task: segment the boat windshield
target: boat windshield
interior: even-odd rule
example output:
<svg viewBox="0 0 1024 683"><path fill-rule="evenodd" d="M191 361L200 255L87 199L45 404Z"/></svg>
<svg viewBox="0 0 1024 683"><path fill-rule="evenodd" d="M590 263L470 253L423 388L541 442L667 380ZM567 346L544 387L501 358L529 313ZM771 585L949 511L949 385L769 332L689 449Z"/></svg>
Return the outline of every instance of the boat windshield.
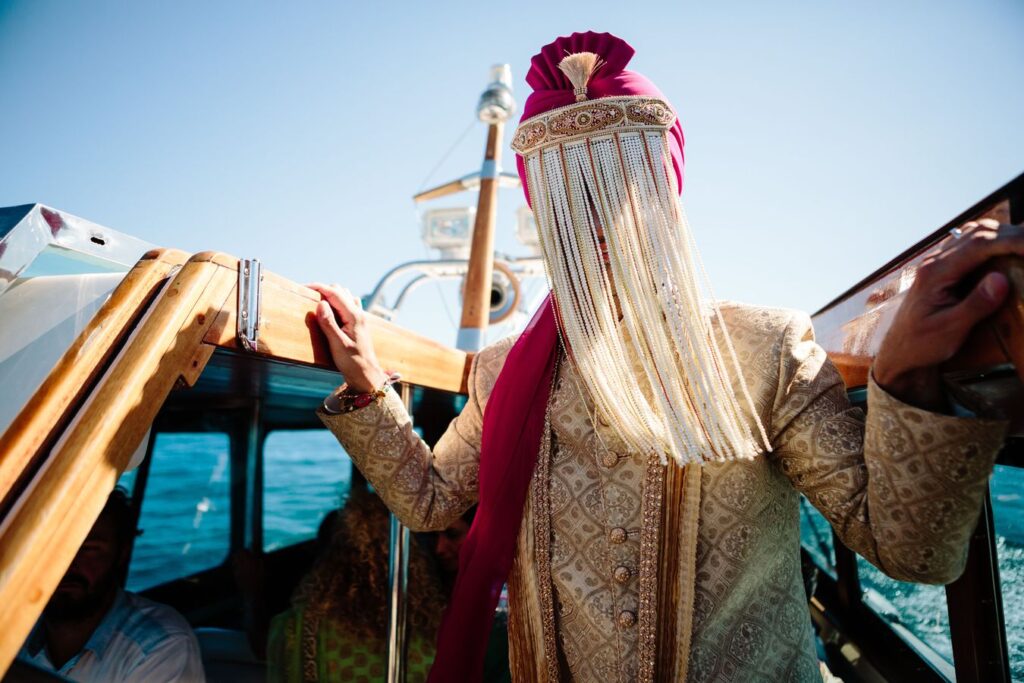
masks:
<svg viewBox="0 0 1024 683"><path fill-rule="evenodd" d="M4 432L56 363L121 281L132 266L152 245L72 216L34 205L17 224L0 236L0 361L0 383L5 389L0 405L0 435Z"/></svg>

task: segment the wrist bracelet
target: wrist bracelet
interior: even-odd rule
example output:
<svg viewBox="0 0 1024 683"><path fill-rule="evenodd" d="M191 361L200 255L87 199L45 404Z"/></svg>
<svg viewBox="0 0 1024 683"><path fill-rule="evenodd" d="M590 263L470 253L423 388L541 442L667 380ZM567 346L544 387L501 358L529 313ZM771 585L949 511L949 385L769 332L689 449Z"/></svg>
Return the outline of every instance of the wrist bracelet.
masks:
<svg viewBox="0 0 1024 683"><path fill-rule="evenodd" d="M400 373L390 373L379 389L368 392L355 392L346 384L337 392L327 397L322 404L324 412L335 415L348 413L365 407L373 403L379 403L385 396L389 387L401 379ZM337 405L329 405L333 398Z"/></svg>

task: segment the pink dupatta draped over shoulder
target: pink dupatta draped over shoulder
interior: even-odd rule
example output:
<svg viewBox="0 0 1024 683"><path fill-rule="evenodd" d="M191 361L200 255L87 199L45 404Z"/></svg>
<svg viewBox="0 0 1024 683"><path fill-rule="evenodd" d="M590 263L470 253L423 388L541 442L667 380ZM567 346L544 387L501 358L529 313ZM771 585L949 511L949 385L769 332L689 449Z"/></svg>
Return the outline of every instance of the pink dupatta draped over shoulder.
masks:
<svg viewBox="0 0 1024 683"><path fill-rule="evenodd" d="M527 494L543 436L546 408L552 384L558 348L558 334L549 295L510 351L485 408L479 471L479 504L473 523L460 551L458 572L451 603L445 613L439 630L436 657L428 680L432 682L480 681L496 606L512 566L517 538Z"/></svg>

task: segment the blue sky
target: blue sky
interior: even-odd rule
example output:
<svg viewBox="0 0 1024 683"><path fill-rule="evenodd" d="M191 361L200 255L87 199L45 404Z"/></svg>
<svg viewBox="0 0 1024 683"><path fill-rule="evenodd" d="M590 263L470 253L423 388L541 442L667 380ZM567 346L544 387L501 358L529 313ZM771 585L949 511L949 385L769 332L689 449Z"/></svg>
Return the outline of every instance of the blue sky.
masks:
<svg viewBox="0 0 1024 683"><path fill-rule="evenodd" d="M631 42L638 52L631 65L655 81L679 111L687 138L685 204L718 297L814 310L943 222L1024 170L1024 88L1024 4L1007 0L928 2L515 3L177 2L0 1L0 151L0 206L39 201L161 245L260 257L269 269L299 281L336 281L365 294L393 264L430 255L419 241L420 219L410 197L475 117L475 105L492 63L510 62L520 103L528 93L523 77L531 55L556 36L587 29L611 31ZM455 286L422 289L410 299L400 321L449 343L455 336L441 299L454 306ZM479 168L486 129L477 123L430 179L438 183ZM513 211L524 203L518 190L501 194L500 250L522 252L512 235ZM448 203L475 203L475 195L464 194ZM506 169L513 167L506 134Z"/></svg>

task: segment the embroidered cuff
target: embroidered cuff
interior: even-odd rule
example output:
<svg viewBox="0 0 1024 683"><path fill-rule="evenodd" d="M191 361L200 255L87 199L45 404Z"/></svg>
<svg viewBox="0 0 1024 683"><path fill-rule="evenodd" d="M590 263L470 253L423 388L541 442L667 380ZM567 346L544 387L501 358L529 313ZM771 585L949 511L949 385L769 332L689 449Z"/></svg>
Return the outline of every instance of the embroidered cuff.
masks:
<svg viewBox="0 0 1024 683"><path fill-rule="evenodd" d="M1005 431L1009 421L1003 419L979 417L972 409L962 404L954 396L949 396L950 404L954 414L950 415L930 411L904 402L889 393L876 382L873 373L869 373L868 382L868 405L870 409L880 405L892 410L906 411L910 414L916 414L927 420L947 420L953 422L966 420L979 423Z"/></svg>
<svg viewBox="0 0 1024 683"><path fill-rule="evenodd" d="M917 453L934 460L946 460L975 463L978 467L976 475L987 476L995 457L1003 443L1008 424L1006 420L946 415L932 412L907 404L888 393L875 382L873 376L869 376L868 391L867 437L872 451L899 460Z"/></svg>

